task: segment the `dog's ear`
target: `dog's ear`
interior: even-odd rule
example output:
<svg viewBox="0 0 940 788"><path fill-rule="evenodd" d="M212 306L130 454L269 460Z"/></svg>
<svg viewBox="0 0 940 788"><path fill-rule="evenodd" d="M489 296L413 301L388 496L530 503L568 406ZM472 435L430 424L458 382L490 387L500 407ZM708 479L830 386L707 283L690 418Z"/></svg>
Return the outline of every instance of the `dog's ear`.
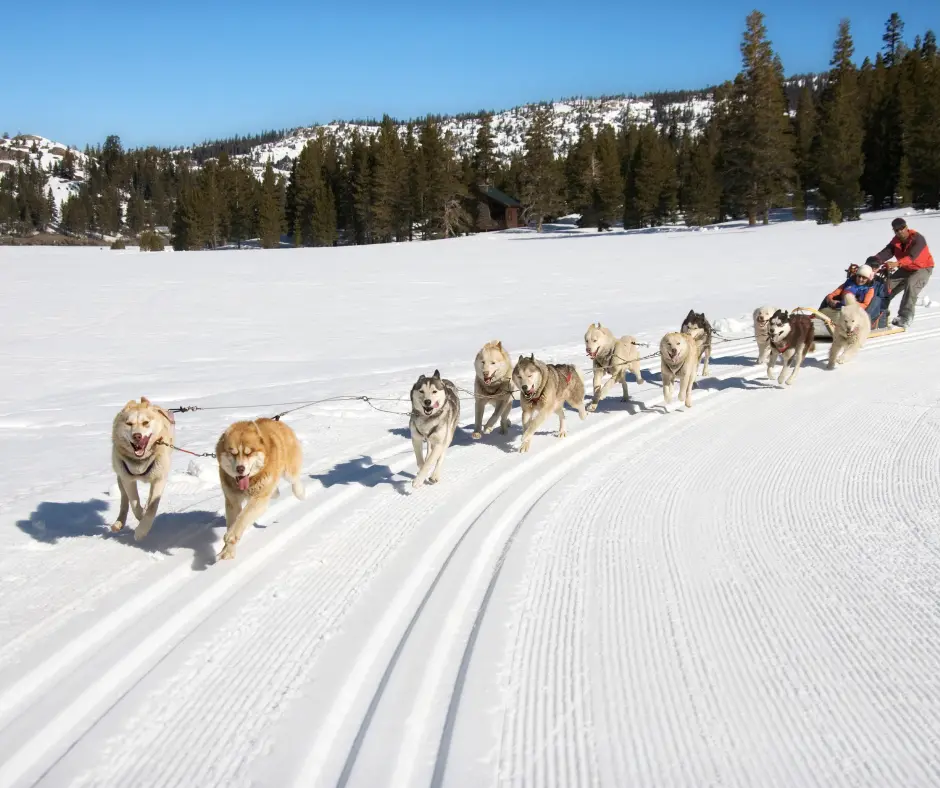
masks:
<svg viewBox="0 0 940 788"><path fill-rule="evenodd" d="M435 369L433 375L432 374L432 379L440 379L441 377L440 373L438 369Z"/></svg>
<svg viewBox="0 0 940 788"><path fill-rule="evenodd" d="M162 407L157 405L151 406L158 412L171 424L175 424L175 420L173 416L169 411Z"/></svg>
<svg viewBox="0 0 940 788"><path fill-rule="evenodd" d="M138 402L132 399L131 399L123 406L122 410L128 410L138 405Z"/></svg>
<svg viewBox="0 0 940 788"><path fill-rule="evenodd" d="M143 405L149 405L151 404L148 398L144 396L140 396L140 403Z"/></svg>
<svg viewBox="0 0 940 788"><path fill-rule="evenodd" d="M497 340L495 344L496 346L499 350L503 350L503 348L500 340Z"/></svg>

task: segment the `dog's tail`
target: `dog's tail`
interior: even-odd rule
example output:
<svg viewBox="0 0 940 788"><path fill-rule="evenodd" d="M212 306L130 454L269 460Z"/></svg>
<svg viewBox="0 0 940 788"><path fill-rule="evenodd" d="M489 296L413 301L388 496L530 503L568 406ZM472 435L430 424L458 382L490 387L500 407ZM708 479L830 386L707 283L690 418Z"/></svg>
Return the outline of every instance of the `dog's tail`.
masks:
<svg viewBox="0 0 940 788"><path fill-rule="evenodd" d="M850 292L848 292L843 295L844 306L848 306L857 305L857 300L854 294Z"/></svg>

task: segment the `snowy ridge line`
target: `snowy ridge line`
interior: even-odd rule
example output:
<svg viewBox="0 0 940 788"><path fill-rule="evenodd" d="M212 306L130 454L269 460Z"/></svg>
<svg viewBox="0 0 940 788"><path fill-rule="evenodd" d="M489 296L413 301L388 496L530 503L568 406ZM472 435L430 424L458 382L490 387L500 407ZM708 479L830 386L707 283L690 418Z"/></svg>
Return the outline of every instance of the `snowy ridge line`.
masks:
<svg viewBox="0 0 940 788"><path fill-rule="evenodd" d="M358 734L349 733L353 740L344 773L350 771L349 760L354 761L363 725L369 726L368 719L359 724L348 723L347 719L357 705L367 708L376 707L375 698L370 702L360 698L375 671L380 652L395 654L399 646L389 645L396 631L407 631L416 604L420 604L422 578L432 573L435 565L440 566L467 520L471 525L479 519L478 510L487 510L495 499L518 477L544 463L565 447L561 444L556 444L532 456L531 461L512 469L477 493L473 501L461 509L422 557L376 628L368 644L359 650L361 657L350 673L350 677L338 693L323 727L316 737L306 763L295 778L296 785L313 785L318 779L325 780L324 772L328 770L335 743L352 725L361 730ZM581 430L565 442L569 446L600 430L611 427L605 418L603 424ZM631 430L649 421L625 414L618 417L632 423ZM733 377L740 373L734 369L721 378ZM750 375L764 374L761 366ZM724 349L729 355L735 351L729 347ZM697 399L710 393L701 391ZM384 679L378 680L380 693ZM581 454L591 451L589 446Z"/></svg>
<svg viewBox="0 0 940 788"><path fill-rule="evenodd" d="M103 643L123 626L180 588L188 580L195 580L199 575L184 563L146 588L83 634L73 640L27 674L0 695L0 732L9 725L18 709L75 663ZM202 602L209 597L213 601L229 589L245 584L253 574L252 570L258 568L295 539L306 525L339 508L347 499L364 493L368 488L351 488L334 495L299 520L288 525L258 551L259 558L251 558L249 562L234 564L232 572L218 575L218 581L170 620L179 622L177 626L167 633L168 637L191 620L195 614L187 614L187 610L206 607ZM272 517L312 501L316 504L323 493L319 490L302 502L291 497L283 499L269 508L267 516ZM376 455L376 459L407 455L397 464L406 465L411 458L411 447L401 447ZM0 768L0 786L5 785L6 765ZM235 566L246 566L244 570L234 572Z"/></svg>

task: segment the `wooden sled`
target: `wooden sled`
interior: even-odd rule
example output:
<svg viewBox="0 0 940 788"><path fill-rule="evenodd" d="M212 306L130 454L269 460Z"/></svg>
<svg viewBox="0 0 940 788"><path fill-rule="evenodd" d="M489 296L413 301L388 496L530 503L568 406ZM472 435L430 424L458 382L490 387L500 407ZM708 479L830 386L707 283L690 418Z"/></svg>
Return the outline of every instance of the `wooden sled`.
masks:
<svg viewBox="0 0 940 788"><path fill-rule="evenodd" d="M808 307L797 307L791 312L808 312L815 316L813 320L815 340L819 342L831 342L833 338L833 326L831 314L836 310L820 310ZM904 333L907 329L887 324L887 311L882 311L872 323L872 328L869 339L896 334Z"/></svg>

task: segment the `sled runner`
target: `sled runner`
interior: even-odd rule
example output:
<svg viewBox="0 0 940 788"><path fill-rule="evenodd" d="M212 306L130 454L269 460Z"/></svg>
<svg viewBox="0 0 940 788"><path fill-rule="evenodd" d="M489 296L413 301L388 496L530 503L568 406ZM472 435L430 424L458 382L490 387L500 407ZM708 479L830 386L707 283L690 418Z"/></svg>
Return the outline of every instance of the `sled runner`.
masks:
<svg viewBox="0 0 940 788"><path fill-rule="evenodd" d="M813 313L814 337L817 342L831 342L833 337L832 319L837 311L828 309L820 310L809 307L798 307L791 311L795 313L804 312ZM872 328L869 339L905 332L906 329L888 324L888 314L887 310L882 310L876 319L872 320Z"/></svg>

